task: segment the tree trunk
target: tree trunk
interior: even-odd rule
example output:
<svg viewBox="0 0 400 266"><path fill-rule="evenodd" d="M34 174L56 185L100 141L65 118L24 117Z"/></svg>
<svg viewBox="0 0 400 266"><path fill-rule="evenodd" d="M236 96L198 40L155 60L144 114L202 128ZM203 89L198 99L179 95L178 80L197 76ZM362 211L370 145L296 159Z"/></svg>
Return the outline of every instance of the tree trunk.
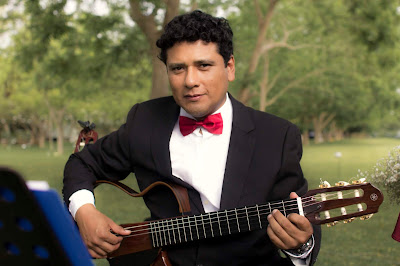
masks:
<svg viewBox="0 0 400 266"><path fill-rule="evenodd" d="M54 151L53 134L53 127L54 115L55 117L53 108L50 108L49 106L49 112L48 127L48 131L49 149L50 151Z"/></svg>
<svg viewBox="0 0 400 266"><path fill-rule="evenodd" d="M314 119L313 118L314 131L315 135L314 139L314 143L319 144L324 142L323 133L322 134L323 128L321 124L317 118L314 122Z"/></svg>
<svg viewBox="0 0 400 266"><path fill-rule="evenodd" d="M63 126L63 122L61 121L57 121L56 123L57 141L57 150L56 154L58 155L62 155L64 152L64 137Z"/></svg>
<svg viewBox="0 0 400 266"><path fill-rule="evenodd" d="M56 154L58 155L62 155L64 152L64 133L63 129L64 119L64 109L63 109L56 111L56 115L55 124L57 136L57 150Z"/></svg>
<svg viewBox="0 0 400 266"><path fill-rule="evenodd" d="M314 141L316 144L321 143L325 142L324 141L323 131L326 127L332 120L335 116L335 114L332 114L328 115L327 113L323 112L317 116L314 116L312 119L315 135Z"/></svg>
<svg viewBox="0 0 400 266"><path fill-rule="evenodd" d="M302 134L302 143L304 146L309 145L310 141L309 140L309 134L308 130L305 130Z"/></svg>
<svg viewBox="0 0 400 266"><path fill-rule="evenodd" d="M344 131L336 126L336 124L334 120L331 125L331 129L330 130L333 142L334 141L338 141L343 140L344 136Z"/></svg>
<svg viewBox="0 0 400 266"><path fill-rule="evenodd" d="M149 44L150 50L152 57L152 88L150 96L152 98L156 98L165 96L169 94L169 89L168 80L165 67L163 63L157 58L159 50L155 43L161 35L162 31L156 21L155 17L157 13L157 9L153 10L152 14L146 14L141 12L140 1L138 0L130 0L130 15L133 21L137 23L137 24L145 35L147 40ZM164 1L166 5L164 21L162 26L164 26L174 17L179 14L179 0L170 0L168 1Z"/></svg>
<svg viewBox="0 0 400 266"><path fill-rule="evenodd" d="M263 70L264 74L262 79L260 83L260 103L259 110L264 112L267 106L267 98L269 82L269 65L270 59L267 51L264 55L264 68Z"/></svg>
<svg viewBox="0 0 400 266"><path fill-rule="evenodd" d="M37 141L38 129L36 125L37 124L32 123L30 126L30 137L29 144L30 146L35 145L37 144L36 139Z"/></svg>
<svg viewBox="0 0 400 266"><path fill-rule="evenodd" d="M6 119L1 119L1 125L2 123L3 131L4 133L0 135L1 144L3 144L5 145L9 143L11 135L11 130L9 125Z"/></svg>
<svg viewBox="0 0 400 266"><path fill-rule="evenodd" d="M152 87L150 96L152 99L169 95L169 84L167 75L166 68L163 62L158 59L157 55L158 49L153 49L152 54Z"/></svg>
<svg viewBox="0 0 400 266"><path fill-rule="evenodd" d="M41 149L45 148L46 128L46 121L41 119L40 118L38 125L38 129L36 142L37 142L39 148Z"/></svg>
<svg viewBox="0 0 400 266"><path fill-rule="evenodd" d="M241 87L239 93L238 98L243 104L247 105L251 97L250 89L249 85L254 74L257 68L260 58L263 54L262 49L266 42L266 36L268 28L274 12L275 7L278 1L279 0L270 0L267 12L263 15L257 0L255 0L255 9L258 13L257 12L259 22L258 27L258 34L254 50L249 62L249 66L243 79Z"/></svg>

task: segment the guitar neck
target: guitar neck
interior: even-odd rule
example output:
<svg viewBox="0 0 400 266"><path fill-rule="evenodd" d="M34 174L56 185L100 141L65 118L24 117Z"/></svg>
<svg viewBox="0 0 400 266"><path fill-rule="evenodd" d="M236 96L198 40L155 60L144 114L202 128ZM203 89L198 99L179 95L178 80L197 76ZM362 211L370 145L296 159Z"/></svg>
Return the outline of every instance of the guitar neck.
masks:
<svg viewBox="0 0 400 266"><path fill-rule="evenodd" d="M154 247L159 247L214 237L230 235L231 234L251 231L266 228L268 224L267 216L275 209L280 210L285 216L294 212L299 213L297 200L288 200L249 207L239 208L228 210L213 212L199 215L178 217L169 219L153 221L148 223L149 233Z"/></svg>

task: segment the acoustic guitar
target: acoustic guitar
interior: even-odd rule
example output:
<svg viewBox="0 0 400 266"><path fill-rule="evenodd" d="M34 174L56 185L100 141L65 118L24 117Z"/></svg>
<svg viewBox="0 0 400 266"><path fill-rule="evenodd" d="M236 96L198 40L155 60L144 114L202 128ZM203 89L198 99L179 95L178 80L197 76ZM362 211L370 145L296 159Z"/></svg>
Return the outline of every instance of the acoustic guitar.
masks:
<svg viewBox="0 0 400 266"><path fill-rule="evenodd" d="M267 217L275 208L286 216L293 212L304 216L313 224L325 224L331 226L342 220L346 223L352 222L357 216L362 220L369 219L373 213L377 213L380 205L383 201L383 194L375 187L369 183L358 181L351 185L339 183L334 187L323 186L318 189L308 191L304 196L294 199L278 201L257 205L196 215L175 217L166 219L130 224L121 224L122 227L131 231L130 235L124 236L119 249L109 254L108 258L111 258L152 249L160 249L159 256L154 265L170 265L165 253L161 252L164 247L182 243L246 232L256 230L265 230L268 225Z"/></svg>

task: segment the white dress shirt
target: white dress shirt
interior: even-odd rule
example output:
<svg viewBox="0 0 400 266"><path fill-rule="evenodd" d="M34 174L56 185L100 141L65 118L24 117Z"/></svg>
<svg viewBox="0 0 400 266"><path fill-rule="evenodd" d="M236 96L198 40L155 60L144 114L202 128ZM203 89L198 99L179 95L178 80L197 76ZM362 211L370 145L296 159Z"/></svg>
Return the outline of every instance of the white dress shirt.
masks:
<svg viewBox="0 0 400 266"><path fill-rule="evenodd" d="M203 128L199 127L189 135L183 136L179 128L179 119L176 123L171 136L169 148L171 160L172 174L189 184L199 192L205 212L210 212L219 210L223 182L228 151L231 133L232 123L232 116L233 114L231 102L227 94L225 104L213 114L221 113L223 121L223 129L221 135L212 134ZM193 117L181 108L180 115L188 117L193 119Z"/></svg>

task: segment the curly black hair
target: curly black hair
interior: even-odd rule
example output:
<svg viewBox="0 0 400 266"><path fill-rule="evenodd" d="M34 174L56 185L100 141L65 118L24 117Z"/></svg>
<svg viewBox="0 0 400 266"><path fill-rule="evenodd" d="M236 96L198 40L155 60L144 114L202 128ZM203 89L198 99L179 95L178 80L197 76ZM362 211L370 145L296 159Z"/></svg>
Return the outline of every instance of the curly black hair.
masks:
<svg viewBox="0 0 400 266"><path fill-rule="evenodd" d="M208 43L212 42L217 44L219 53L224 58L225 67L233 54L233 33L226 18L220 18L214 17L199 10L195 10L195 11L175 17L165 27L162 36L157 40L156 44L161 50L158 58L166 64L167 58L167 50L172 47L177 43L182 42L194 42L201 40Z"/></svg>

